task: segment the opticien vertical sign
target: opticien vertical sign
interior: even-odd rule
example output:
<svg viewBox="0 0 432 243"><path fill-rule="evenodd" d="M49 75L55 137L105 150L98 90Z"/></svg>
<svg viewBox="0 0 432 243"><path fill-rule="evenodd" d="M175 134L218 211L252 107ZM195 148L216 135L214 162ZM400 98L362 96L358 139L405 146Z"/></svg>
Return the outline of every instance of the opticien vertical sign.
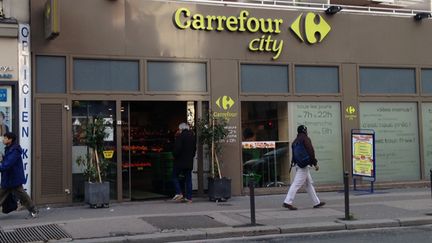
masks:
<svg viewBox="0 0 432 243"><path fill-rule="evenodd" d="M253 39L249 42L248 49L253 52L269 52L273 53L272 59L275 60L279 58L283 50L284 41L273 38L282 32L283 19L261 18L252 17L247 10L241 10L238 16L209 15L205 15L198 13L193 14L188 8L179 8L174 12L173 21L175 26L182 30L190 29L194 30L215 31L220 32L224 31L233 32L246 32L255 33L259 32L263 34L259 37ZM332 29L329 25L320 15L312 13L307 13L304 18L304 38L301 30L302 14L298 16L290 27L296 36L302 41L306 40L310 44L314 44L323 40ZM319 40L315 37L318 32L320 36Z"/></svg>
<svg viewBox="0 0 432 243"><path fill-rule="evenodd" d="M26 180L24 187L29 195L31 195L31 124L31 85L30 52L30 27L26 24L19 24L19 41L18 45L19 67L19 132L20 144L23 150L22 156L24 165L24 169Z"/></svg>

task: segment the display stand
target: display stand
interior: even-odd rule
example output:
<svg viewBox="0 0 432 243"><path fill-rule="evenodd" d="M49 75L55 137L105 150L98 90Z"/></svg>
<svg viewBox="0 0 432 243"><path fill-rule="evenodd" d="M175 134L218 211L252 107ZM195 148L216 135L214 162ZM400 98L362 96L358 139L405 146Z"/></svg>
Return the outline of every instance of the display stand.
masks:
<svg viewBox="0 0 432 243"><path fill-rule="evenodd" d="M370 181L370 190L365 190L371 193L374 193L374 183L376 179L376 175L375 144L375 134L374 130L366 129L354 129L351 131L352 155L352 167L353 189L355 191L362 191L357 188L357 180L366 181Z"/></svg>

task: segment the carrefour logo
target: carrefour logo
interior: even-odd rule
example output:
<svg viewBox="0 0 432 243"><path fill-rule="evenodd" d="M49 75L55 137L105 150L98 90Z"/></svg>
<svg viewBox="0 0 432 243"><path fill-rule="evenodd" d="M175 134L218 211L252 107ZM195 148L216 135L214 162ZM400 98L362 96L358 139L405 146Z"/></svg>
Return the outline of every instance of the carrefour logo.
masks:
<svg viewBox="0 0 432 243"><path fill-rule="evenodd" d="M235 103L233 99L229 96L222 96L218 98L215 103L220 109L227 110L231 108L234 104Z"/></svg>
<svg viewBox="0 0 432 243"><path fill-rule="evenodd" d="M230 32L257 34L249 40L247 47L249 51L256 53L271 53L273 61L278 59L283 52L284 44L284 39L277 37L290 28L301 41L313 44L320 42L327 36L331 29L329 25L320 15L313 13L301 14L295 20L290 27L284 25L284 19L278 18L274 18L258 17L246 10L242 10L236 15L227 16L221 15L213 15L205 13L194 12L187 8L183 7L176 10L173 16L173 22L176 27L181 30L185 30L223 32L225 31Z"/></svg>
<svg viewBox="0 0 432 243"><path fill-rule="evenodd" d="M320 15L312 13L307 13L304 19L304 36L307 42L311 44L314 44L323 40L331 30L330 26ZM290 27L291 29L302 42L305 41L302 34L301 27L301 22L303 14L300 14ZM316 37L317 32L321 38L317 39ZM318 19L318 22L314 21Z"/></svg>

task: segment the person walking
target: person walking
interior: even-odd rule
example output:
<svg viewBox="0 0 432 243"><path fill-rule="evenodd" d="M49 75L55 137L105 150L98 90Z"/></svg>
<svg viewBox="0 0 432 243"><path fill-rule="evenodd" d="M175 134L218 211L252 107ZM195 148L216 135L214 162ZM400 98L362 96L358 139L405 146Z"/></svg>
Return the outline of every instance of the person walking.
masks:
<svg viewBox="0 0 432 243"><path fill-rule="evenodd" d="M192 175L193 163L195 155L196 149L196 138L194 133L190 130L189 125L185 123L181 123L179 126L179 130L176 136L174 146L174 152L173 181L174 186L176 195L173 198L174 201L184 201L190 203L192 202ZM179 178L182 174L184 178L184 183L180 184ZM183 192L182 188L185 188L185 193L183 196Z"/></svg>
<svg viewBox="0 0 432 243"><path fill-rule="evenodd" d="M291 210L297 210L297 207L293 206L293 202L296 194L303 184L306 184L306 190L311 198L313 202L313 208L319 208L325 205L325 202L321 202L316 193L315 189L313 185L313 181L309 170L312 165L317 172L319 169L318 161L315 157L315 153L312 144L311 140L308 136L307 127L303 125L299 125L297 129L297 138L293 141L293 145L299 143L303 144L309 157L308 165L302 168L298 165L292 160L295 165L296 173L293 182L290 187L288 191L287 195L282 206Z"/></svg>
<svg viewBox="0 0 432 243"><path fill-rule="evenodd" d="M1 179L0 190L0 206L4 202L10 193L14 193L14 194L20 201L23 206L26 207L30 214L30 217L34 218L38 216L39 211L38 210L29 196L24 189L23 185L26 181L24 173L23 163L22 158L22 149L20 145L16 143L16 135L10 132L6 132L3 136L3 143L6 147L5 148L3 159L0 164Z"/></svg>

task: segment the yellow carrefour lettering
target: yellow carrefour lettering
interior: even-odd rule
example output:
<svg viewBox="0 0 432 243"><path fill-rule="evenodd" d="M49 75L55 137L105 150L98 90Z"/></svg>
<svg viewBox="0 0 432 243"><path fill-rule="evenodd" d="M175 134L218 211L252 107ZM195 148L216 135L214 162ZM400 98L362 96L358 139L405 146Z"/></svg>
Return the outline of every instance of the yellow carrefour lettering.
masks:
<svg viewBox="0 0 432 243"><path fill-rule="evenodd" d="M183 14L184 17L189 17L191 13L190 12L187 8L179 8L175 13L174 19L175 21L176 26L181 29L185 29L189 28L190 24L190 20L187 20L183 23L181 20L181 15Z"/></svg>
<svg viewBox="0 0 432 243"><path fill-rule="evenodd" d="M313 14L315 13L309 13L306 15L305 22L305 27L306 37L307 41L311 44L313 44L317 42L321 42L329 32L330 32L331 28L325 20L319 15ZM319 17L319 24L315 23L314 19L316 18L317 15ZM316 32L320 34L320 38L318 41L315 36Z"/></svg>
<svg viewBox="0 0 432 243"><path fill-rule="evenodd" d="M207 22L207 26L206 30L214 30L213 27L213 21L216 20L216 16L212 16L208 15L210 16L206 16Z"/></svg>
<svg viewBox="0 0 432 243"><path fill-rule="evenodd" d="M192 15L190 10L186 8L178 8L174 14L174 23L178 28L183 29L190 28L196 30L206 30L211 31L213 30L222 31L226 30L232 32L238 31L243 32L248 31L252 33L261 32L265 34L270 33L274 33L276 34L281 33L281 26L284 20L278 19L249 17L249 12L245 10L240 11L239 16L225 16L205 15L198 13Z"/></svg>
<svg viewBox="0 0 432 243"><path fill-rule="evenodd" d="M275 19L274 21L275 25L275 29L274 33L281 33L280 26L283 22L283 20L281 19Z"/></svg>
<svg viewBox="0 0 432 243"><path fill-rule="evenodd" d="M256 47L256 43L259 43L260 42L260 38L255 39L251 40L251 42L249 44L249 50L254 51L258 51L259 49L260 48Z"/></svg>
<svg viewBox="0 0 432 243"><path fill-rule="evenodd" d="M237 31L238 27L237 28L238 20L236 17L233 16L231 16L227 18L226 22L226 26L228 30L233 32L236 31Z"/></svg>
<svg viewBox="0 0 432 243"><path fill-rule="evenodd" d="M217 30L219 31L223 31L224 29L223 24L227 18L228 17L222 16L217 16L217 27L218 25Z"/></svg>
<svg viewBox="0 0 432 243"><path fill-rule="evenodd" d="M200 30L204 30L206 28L205 23L204 16L200 14L195 14L194 16L193 14L192 20L193 18L192 25L192 29Z"/></svg>
<svg viewBox="0 0 432 243"><path fill-rule="evenodd" d="M238 30L242 32L246 31L245 27L245 23L246 19L249 14L249 12L245 10L241 11L238 18L239 20L239 28Z"/></svg>
<svg viewBox="0 0 432 243"><path fill-rule="evenodd" d="M254 33L258 31L260 27L259 20L256 18L252 17L247 20L247 28L250 32Z"/></svg>
<svg viewBox="0 0 432 243"><path fill-rule="evenodd" d="M283 40L281 40L279 41L279 45L277 44L277 40L275 40L273 44L273 46L272 51L277 54L271 59L275 60L279 57L283 49Z"/></svg>

